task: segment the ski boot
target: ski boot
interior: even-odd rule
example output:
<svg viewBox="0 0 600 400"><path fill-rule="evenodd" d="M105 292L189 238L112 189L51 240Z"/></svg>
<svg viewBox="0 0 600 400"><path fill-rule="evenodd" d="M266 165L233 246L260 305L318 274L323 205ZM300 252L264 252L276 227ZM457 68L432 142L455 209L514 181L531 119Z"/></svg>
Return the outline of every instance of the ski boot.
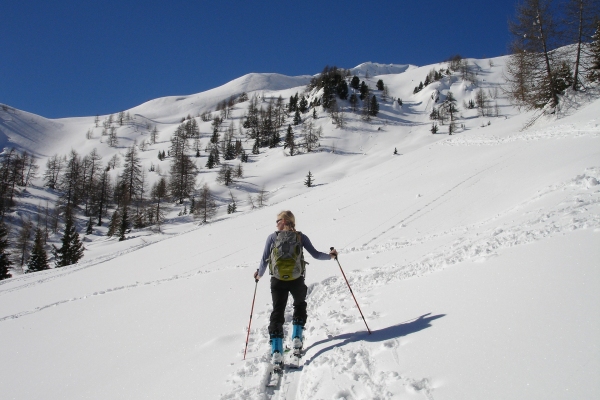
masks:
<svg viewBox="0 0 600 400"><path fill-rule="evenodd" d="M301 364L301 359L303 354L302 351L304 339L303 335L304 325L304 321L299 319L294 319L292 329L292 340L293 360L292 365L298 368Z"/></svg>
<svg viewBox="0 0 600 400"><path fill-rule="evenodd" d="M274 373L281 374L283 371L283 333L274 333L270 335L271 353L271 358L273 366Z"/></svg>
<svg viewBox="0 0 600 400"><path fill-rule="evenodd" d="M292 346L294 350L294 352L299 351L302 349L303 345L303 328L304 328L303 324L297 323L294 321L292 333Z"/></svg>

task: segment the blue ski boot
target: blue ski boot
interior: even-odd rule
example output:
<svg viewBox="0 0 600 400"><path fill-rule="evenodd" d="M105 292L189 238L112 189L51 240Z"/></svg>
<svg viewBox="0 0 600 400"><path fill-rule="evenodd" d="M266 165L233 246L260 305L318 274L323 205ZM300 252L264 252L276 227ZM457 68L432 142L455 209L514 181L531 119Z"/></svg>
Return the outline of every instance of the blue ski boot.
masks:
<svg viewBox="0 0 600 400"><path fill-rule="evenodd" d="M302 349L303 345L303 337L304 321L297 319L293 319L292 340L292 346L294 351L298 351Z"/></svg>
<svg viewBox="0 0 600 400"><path fill-rule="evenodd" d="M275 366L283 366L283 334L279 333L274 333L270 335L271 351L272 361Z"/></svg>

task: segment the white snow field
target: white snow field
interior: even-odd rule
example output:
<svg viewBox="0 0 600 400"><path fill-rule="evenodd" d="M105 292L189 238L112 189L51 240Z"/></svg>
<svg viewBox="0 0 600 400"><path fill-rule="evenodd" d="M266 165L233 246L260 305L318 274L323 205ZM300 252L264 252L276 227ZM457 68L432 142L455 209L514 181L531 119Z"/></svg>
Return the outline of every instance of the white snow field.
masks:
<svg viewBox="0 0 600 400"><path fill-rule="evenodd" d="M0 282L0 383L4 399L600 399L600 97L594 88L583 95L567 94L557 115L539 117L531 127L521 130L536 114L515 110L499 90L497 98L499 117L477 117L477 111L462 108L479 86L491 91L502 85L503 57L490 60L468 60L478 67L478 87L455 76L445 78L413 96L412 91L432 68L364 63L352 72L369 71L369 86L383 78L391 96L403 98L404 106L381 101L381 113L369 123L347 110L347 127L339 130L322 111L316 124L323 127L321 146L317 152L289 157L282 147L264 150L245 165L245 176L230 189L240 202L239 212L228 216L222 209L212 222L202 225L188 216L178 217L175 205L162 233L135 229L123 243L102 235L104 226L87 236L85 258L76 265L30 274L19 274ZM294 211L298 229L307 234L318 250L339 249L339 259L371 331L369 335L336 262L307 259L308 311L304 367L286 371L278 388L265 388L269 350L267 327L271 308L268 275L259 281L246 359L242 361L255 284L253 278L267 236L274 230L277 212L287 209ZM94 126L94 117L51 121L11 108L0 112L3 145L13 145L37 154L43 167L46 157L75 150L84 155L96 147L105 160L148 134L136 124L119 128L120 149L108 148L96 127L91 140L84 133ZM152 162L168 172L168 160L158 162L156 151L169 148L169 137L184 116L214 109L217 102L244 91L267 98L300 94L310 77L289 78L274 74L252 74L211 91L195 95L158 99L130 110L136 121L152 120L160 129L160 142L141 154L145 167ZM429 117L436 89L443 98L450 89L458 100L464 129L449 137L446 124L433 136ZM208 182L225 205L230 188L215 184L216 171L203 168L197 182ZM34 205L51 196L40 179L20 202ZM267 206L253 210L245 200L263 186L271 193ZM237 125L247 106L239 102L230 120ZM310 169L317 185L307 189L302 183ZM204 143L210 134L210 124L199 120ZM289 335L292 309L289 301L285 327ZM29 208L20 205L13 217L26 214Z"/></svg>

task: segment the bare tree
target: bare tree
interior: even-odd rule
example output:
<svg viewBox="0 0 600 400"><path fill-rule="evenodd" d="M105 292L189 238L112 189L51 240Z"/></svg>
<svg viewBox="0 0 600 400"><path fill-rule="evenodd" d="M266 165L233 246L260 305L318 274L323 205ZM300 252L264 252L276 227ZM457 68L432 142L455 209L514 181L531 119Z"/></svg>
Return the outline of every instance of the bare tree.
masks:
<svg viewBox="0 0 600 400"><path fill-rule="evenodd" d="M553 20L552 15L550 0L525 0L517 6L517 14L514 20L509 22L509 29L514 38L511 46L512 54L511 59L516 55L520 60L512 63L513 67L527 67L525 71L516 71L517 75L525 74L532 84L526 89L534 93L526 98L525 105L529 108L540 108L549 103L552 107L558 105L558 90L553 72L553 62L551 52L557 45L557 28ZM520 62L527 60L526 64Z"/></svg>
<svg viewBox="0 0 600 400"><path fill-rule="evenodd" d="M586 53L584 44L590 41L594 33L596 20L599 18L600 6L598 0L567 0L564 6L564 19L563 24L565 28L564 32L567 43L572 43L576 44L573 80L572 88L577 91L581 83L580 76L581 67L587 70L586 65L582 61L582 53Z"/></svg>
<svg viewBox="0 0 600 400"><path fill-rule="evenodd" d="M200 190L198 203L195 210L195 214L201 218L202 222L206 223L210 219L216 215L217 209L216 203L214 197L206 182Z"/></svg>

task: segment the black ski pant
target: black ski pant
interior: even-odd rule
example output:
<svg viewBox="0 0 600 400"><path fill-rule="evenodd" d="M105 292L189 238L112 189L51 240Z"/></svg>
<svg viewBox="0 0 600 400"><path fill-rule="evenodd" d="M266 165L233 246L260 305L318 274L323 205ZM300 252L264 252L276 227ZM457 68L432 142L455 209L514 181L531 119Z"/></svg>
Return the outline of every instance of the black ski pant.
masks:
<svg viewBox="0 0 600 400"><path fill-rule="evenodd" d="M283 281L271 276L271 290L273 305L273 310L270 317L269 334L273 337L283 337L283 325L285 321L285 310L288 298L288 294L291 293L294 300L293 305L294 308L293 319L302 325L306 322L307 314L306 310L307 306L306 300L307 288L304 281L304 276L290 281Z"/></svg>

